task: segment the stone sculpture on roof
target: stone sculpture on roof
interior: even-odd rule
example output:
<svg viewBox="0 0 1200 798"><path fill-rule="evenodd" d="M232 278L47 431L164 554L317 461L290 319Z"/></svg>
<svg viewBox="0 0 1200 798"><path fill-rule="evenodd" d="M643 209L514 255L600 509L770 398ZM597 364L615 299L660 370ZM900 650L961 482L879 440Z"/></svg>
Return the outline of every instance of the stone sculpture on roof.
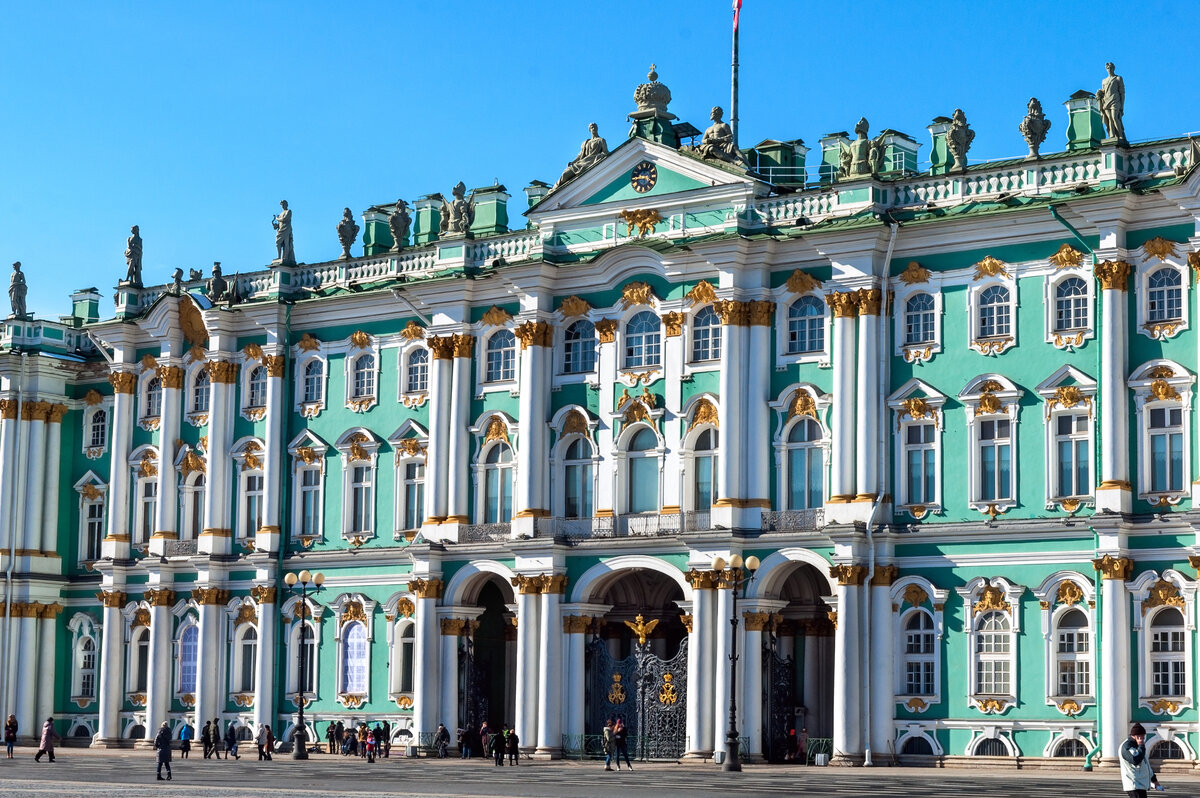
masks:
<svg viewBox="0 0 1200 798"><path fill-rule="evenodd" d="M714 123L705 130L700 145L694 150L703 158L719 160L741 166L746 166L746 162L742 154L735 144L731 127L723 121L723 109L719 106L714 106L711 111L710 118Z"/></svg>
<svg viewBox="0 0 1200 798"><path fill-rule="evenodd" d="M599 136L597 123L593 122L589 126L590 138L583 143L578 156L568 164L561 176L552 188L556 189L568 181L578 176L608 155L608 150L606 140Z"/></svg>
<svg viewBox="0 0 1200 798"><path fill-rule="evenodd" d="M170 289L170 293L175 296L181 296L183 292L183 272L182 268L176 268L173 273L172 278L172 284Z"/></svg>
<svg viewBox="0 0 1200 798"><path fill-rule="evenodd" d="M465 198L466 189L464 184L461 180L452 190L453 201L449 202L443 201L440 223L439 235L466 235L474 219L474 202Z"/></svg>
<svg viewBox="0 0 1200 798"><path fill-rule="evenodd" d="M1113 138L1121 142L1127 142L1123 125L1123 113L1125 94L1123 79L1115 73L1115 66L1113 62L1108 62L1105 66L1108 73L1096 95L1100 105L1101 117L1109 138Z"/></svg>
<svg viewBox="0 0 1200 798"><path fill-rule="evenodd" d="M21 262L13 262L13 273L10 280L9 295L12 312L10 318L23 319L27 318L26 298L27 292L26 279L21 270Z"/></svg>
<svg viewBox="0 0 1200 798"><path fill-rule="evenodd" d="M647 77L649 82L638 85L634 93L634 99L638 108L627 116L633 122L628 137L641 136L650 140L675 146L678 142L670 122L678 117L668 111L668 105L671 100L671 92L666 85L658 81L656 65L652 64Z"/></svg>
<svg viewBox="0 0 1200 798"><path fill-rule="evenodd" d="M207 297L214 303L225 301L227 299L228 287L228 281L223 278L220 262L215 262L213 266L211 279L207 282Z"/></svg>
<svg viewBox="0 0 1200 798"><path fill-rule="evenodd" d="M354 220L351 210L347 206L344 210L343 217L336 226L336 231L343 250L340 258L347 259L350 257L350 250L356 239L360 229L358 224Z"/></svg>
<svg viewBox="0 0 1200 798"><path fill-rule="evenodd" d="M1040 145L1044 142L1048 131L1051 127L1051 122L1045 117L1041 103L1037 98L1030 98L1028 105L1028 111L1026 116L1020 124L1019 129L1028 145L1030 158L1038 158Z"/></svg>
<svg viewBox="0 0 1200 798"><path fill-rule="evenodd" d="M295 265L292 225L292 214L285 199L279 202L282 210L277 216L273 217L272 225L276 233L275 238L277 250L277 256L275 262L281 265Z"/></svg>
<svg viewBox="0 0 1200 798"><path fill-rule="evenodd" d="M391 251L400 252L408 236L411 224L411 219L406 201L399 199L396 203L395 208L388 218L389 229L394 241Z"/></svg>
<svg viewBox="0 0 1200 798"><path fill-rule="evenodd" d="M960 109L956 109L952 115L951 125L946 135L947 147L954 160L951 169L955 171L965 171L967 167L967 153L975 136L975 132L970 129L964 112Z"/></svg>
<svg viewBox="0 0 1200 798"><path fill-rule="evenodd" d="M882 171L885 151L882 140L882 135L874 139L868 138L869 122L863 116L855 126L856 140L849 145L841 144L839 178L846 178L872 175Z"/></svg>
<svg viewBox="0 0 1200 798"><path fill-rule="evenodd" d="M141 275L142 267L143 245L138 225L132 225L131 233L127 240L127 245L124 253L127 264L127 275L124 282L134 287L142 287L142 279Z"/></svg>

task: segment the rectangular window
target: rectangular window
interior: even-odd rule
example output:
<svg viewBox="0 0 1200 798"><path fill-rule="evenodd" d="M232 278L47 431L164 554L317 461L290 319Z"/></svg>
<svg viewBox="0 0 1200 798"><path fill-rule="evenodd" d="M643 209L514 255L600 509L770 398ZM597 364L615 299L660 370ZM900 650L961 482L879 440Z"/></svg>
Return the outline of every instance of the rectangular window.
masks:
<svg viewBox="0 0 1200 798"><path fill-rule="evenodd" d="M592 467L590 463L583 463L565 466L565 480L566 484L564 516L568 518L590 518L593 514L593 500Z"/></svg>
<svg viewBox="0 0 1200 798"><path fill-rule="evenodd" d="M404 501L405 523L404 529L409 530L416 529L421 526L424 516L423 505L425 470L425 465L421 463L409 462L404 465Z"/></svg>
<svg viewBox="0 0 1200 798"><path fill-rule="evenodd" d="M255 534L262 524L262 516L261 512L263 493L263 476L259 474L248 474L244 478L243 515L242 520L242 537L248 537Z"/></svg>
<svg viewBox="0 0 1200 798"><path fill-rule="evenodd" d="M105 515L105 506L104 501L86 502L85 540L84 561L94 561L100 558L102 540L104 535Z"/></svg>
<svg viewBox="0 0 1200 798"><path fill-rule="evenodd" d="M906 671L905 678L906 690L905 695L934 695L934 674L933 663L929 661L911 661L906 663Z"/></svg>
<svg viewBox="0 0 1200 798"><path fill-rule="evenodd" d="M629 468L629 513L638 513L657 512L659 508L658 489L659 485L658 472L658 457L635 457L628 460Z"/></svg>
<svg viewBox="0 0 1200 798"><path fill-rule="evenodd" d="M300 534L306 536L318 536L320 523L320 508L321 474L318 468L306 468L301 471L301 485L300 489L301 513Z"/></svg>
<svg viewBox="0 0 1200 798"><path fill-rule="evenodd" d="M150 478L140 480L139 498L140 512L138 517L137 542L139 543L147 541L154 530L157 504L157 480Z"/></svg>
<svg viewBox="0 0 1200 798"><path fill-rule="evenodd" d="M985 420L980 423L980 448L979 501L989 501L1011 499L1011 422L1007 420Z"/></svg>
<svg viewBox="0 0 1200 798"><path fill-rule="evenodd" d="M1089 445L1088 441L1089 429L1089 419L1087 414L1062 414L1055 417L1056 472L1057 476L1056 497L1088 496L1091 491Z"/></svg>
<svg viewBox="0 0 1200 798"><path fill-rule="evenodd" d="M711 456L697 456L695 460L695 496L693 509L698 512L708 512L711 508L715 493L715 473L714 464L715 458Z"/></svg>
<svg viewBox="0 0 1200 798"><path fill-rule="evenodd" d="M1150 490L1156 492L1175 492L1183 490L1183 445L1182 410L1177 407L1160 407L1149 410L1150 428Z"/></svg>
<svg viewBox="0 0 1200 798"><path fill-rule="evenodd" d="M1009 695L1009 660L997 660L987 659L977 662L977 693L988 695Z"/></svg>
<svg viewBox="0 0 1200 798"><path fill-rule="evenodd" d="M370 511L372 500L372 490L370 470L369 466L354 466L352 474L351 497L351 532L358 533L370 533Z"/></svg>
<svg viewBox="0 0 1200 798"><path fill-rule="evenodd" d="M908 425L905 430L905 482L907 489L906 499L908 504L926 505L936 503L936 496L934 434L935 430L933 423Z"/></svg>

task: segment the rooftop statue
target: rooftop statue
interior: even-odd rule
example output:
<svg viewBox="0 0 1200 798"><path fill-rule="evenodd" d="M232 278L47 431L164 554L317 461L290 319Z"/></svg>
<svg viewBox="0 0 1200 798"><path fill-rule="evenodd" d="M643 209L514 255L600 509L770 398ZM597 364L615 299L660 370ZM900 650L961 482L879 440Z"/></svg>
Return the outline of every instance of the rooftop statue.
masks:
<svg viewBox="0 0 1200 798"><path fill-rule="evenodd" d="M672 146L678 146L678 141L670 122L678 117L668 111L668 105L671 99L671 92L666 85L658 81L656 67L653 63L647 76L649 82L638 85L634 93L634 99L638 108L627 116L633 123L629 132L629 137L640 136L647 139Z"/></svg>
<svg viewBox="0 0 1200 798"><path fill-rule="evenodd" d="M183 272L182 268L176 268L173 273L172 280L172 284L169 290L172 295L177 296L181 296L183 293Z"/></svg>
<svg viewBox="0 0 1200 798"><path fill-rule="evenodd" d="M208 298L214 303L228 300L228 281L223 278L221 267L219 262L215 262L213 266L211 279L207 282L207 292Z"/></svg>
<svg viewBox="0 0 1200 798"><path fill-rule="evenodd" d="M869 123L863 116L854 128L857 138L849 145L843 144L840 153L840 161L839 178L847 178L873 175L882 171L885 151L882 140L882 135L874 139L868 139Z"/></svg>
<svg viewBox="0 0 1200 798"><path fill-rule="evenodd" d="M565 183L581 174L589 168L603 159L609 153L606 140L598 135L598 125L594 122L589 125L590 137L582 145L578 156L568 164L558 181L554 185L553 189L557 189Z"/></svg>
<svg viewBox="0 0 1200 798"><path fill-rule="evenodd" d="M360 229L359 225L354 221L351 210L347 207L344 211L343 217L336 226L336 230L343 250L341 258L347 260L350 256L350 250L356 239Z"/></svg>
<svg viewBox="0 0 1200 798"><path fill-rule="evenodd" d="M1051 122L1045 117L1041 103L1037 98L1030 98L1028 105L1028 113L1019 126L1019 130L1022 134L1029 147L1029 158L1038 158L1040 145L1044 142L1048 131L1051 127Z"/></svg>
<svg viewBox="0 0 1200 798"><path fill-rule="evenodd" d="M700 145L694 150L703 158L719 160L745 167L746 161L734 141L731 127L723 121L723 110L720 106L716 106L711 109L710 118L713 123L705 130Z"/></svg>
<svg viewBox="0 0 1200 798"><path fill-rule="evenodd" d="M1123 79L1115 73L1115 64L1109 61L1105 66L1108 73L1096 95L1100 105L1101 116L1109 138L1113 138L1123 143L1127 142L1123 125L1123 113L1125 98L1125 91Z"/></svg>
<svg viewBox="0 0 1200 798"><path fill-rule="evenodd" d="M951 125L946 135L947 147L954 160L951 170L956 171L965 171L967 167L967 153L975 136L975 132L969 128L964 112L960 109L956 109L952 115Z"/></svg>
<svg viewBox="0 0 1200 798"><path fill-rule="evenodd" d="M131 233L127 240L127 245L124 253L127 264L127 275L124 282L134 287L142 287L142 274L143 244L139 232L139 226L133 225L131 229Z"/></svg>
<svg viewBox="0 0 1200 798"><path fill-rule="evenodd" d="M466 189L464 184L461 180L452 190L453 200L448 203L443 200L439 234L443 236L448 235L465 235L468 231L474 219L474 202L465 198Z"/></svg>
<svg viewBox="0 0 1200 798"><path fill-rule="evenodd" d="M18 319L28 319L26 303L27 287L25 277L21 270L21 262L13 262L13 273L10 280L9 295L12 312L10 317Z"/></svg>
<svg viewBox="0 0 1200 798"><path fill-rule="evenodd" d="M287 200L282 200L280 204L282 210L277 216L273 217L272 225L276 233L275 238L277 250L277 255L275 262L281 265L292 265L296 263L294 252L292 224L292 214L288 207Z"/></svg>
<svg viewBox="0 0 1200 798"><path fill-rule="evenodd" d="M388 224L394 242L391 252L400 252L404 242L407 238L411 224L411 218L407 210L408 206L405 200L398 199L394 211L388 216Z"/></svg>
<svg viewBox="0 0 1200 798"><path fill-rule="evenodd" d="M649 82L639 85L635 90L634 97L638 111L655 111L672 118L676 117L667 113L667 107L672 98L669 88L664 84L659 82L655 64L652 64L647 77Z"/></svg>

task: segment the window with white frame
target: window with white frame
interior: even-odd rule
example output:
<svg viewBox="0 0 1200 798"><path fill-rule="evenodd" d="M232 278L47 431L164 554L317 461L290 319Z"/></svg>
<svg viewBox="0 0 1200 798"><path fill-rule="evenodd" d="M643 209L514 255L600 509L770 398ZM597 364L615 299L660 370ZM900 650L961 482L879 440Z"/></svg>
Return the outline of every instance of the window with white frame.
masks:
<svg viewBox="0 0 1200 798"><path fill-rule="evenodd" d="M348 525L347 532L351 534L371 534L373 526L374 493L373 489L374 469L368 462L351 462L349 467L348 480Z"/></svg>
<svg viewBox="0 0 1200 798"><path fill-rule="evenodd" d="M568 518L590 518L593 514L593 464L591 448L587 440L582 437L578 437L567 446L563 464L563 517Z"/></svg>
<svg viewBox="0 0 1200 798"><path fill-rule="evenodd" d="M975 695L1012 695L1011 650L1011 628L1007 614L997 611L988 611L978 615L975 620Z"/></svg>
<svg viewBox="0 0 1200 798"><path fill-rule="evenodd" d="M417 459L405 459L400 462L401 482L401 503L403 515L403 530L412 530L420 528L424 519L425 464L423 460Z"/></svg>
<svg viewBox="0 0 1200 798"><path fill-rule="evenodd" d="M422 347L416 347L407 355L406 371L407 377L405 389L405 393L420 393L428 391L429 383L429 350Z"/></svg>
<svg viewBox="0 0 1200 798"><path fill-rule="evenodd" d="M506 329L501 329L492 335L487 341L485 374L485 382L498 382L515 380L516 343L514 334Z"/></svg>
<svg viewBox="0 0 1200 798"><path fill-rule="evenodd" d="M484 459L482 470L483 492L483 523L507 523L511 520L513 495L513 450L505 443L497 442L488 449Z"/></svg>
<svg viewBox="0 0 1200 798"><path fill-rule="evenodd" d="M208 370L204 368L198 368L195 373L192 382L190 394L190 412L200 414L209 412L211 395L211 376Z"/></svg>
<svg viewBox="0 0 1200 798"><path fill-rule="evenodd" d="M1183 319L1183 294L1182 277L1179 271L1173 267L1163 266L1150 273L1147 279L1146 318L1149 323L1177 322Z"/></svg>
<svg viewBox="0 0 1200 798"><path fill-rule="evenodd" d="M978 500L987 502L1012 499L1012 422L1005 418L989 418L978 422Z"/></svg>
<svg viewBox="0 0 1200 798"><path fill-rule="evenodd" d="M157 418L161 416L162 404L162 384L159 376L154 376L147 381L145 387L143 407L143 418Z"/></svg>
<svg viewBox="0 0 1200 798"><path fill-rule="evenodd" d="M998 338L1011 335L1012 328L1011 319L1011 293L1007 286L993 285L984 289L978 296L978 324L976 337L982 339Z"/></svg>
<svg viewBox="0 0 1200 798"><path fill-rule="evenodd" d="M927 505L938 504L937 478L936 424L930 420L909 422L902 425L904 457L902 463L904 486L904 503L910 505Z"/></svg>
<svg viewBox="0 0 1200 798"><path fill-rule="evenodd" d="M787 509L796 510L823 507L825 464L822 429L816 420L801 417L791 428L788 435L786 448L787 466L787 483L786 487Z"/></svg>
<svg viewBox="0 0 1200 798"><path fill-rule="evenodd" d="M912 295L905 301L904 322L904 345L920 345L934 342L936 334L936 304L933 295L923 292Z"/></svg>
<svg viewBox="0 0 1200 798"><path fill-rule="evenodd" d="M247 378L246 389L246 408L261 408L266 406L267 376L266 367L259 365L250 370Z"/></svg>
<svg viewBox="0 0 1200 798"><path fill-rule="evenodd" d="M182 533L181 538L186 539L197 540L203 531L206 482L206 477L203 471L196 471L184 478L181 506L182 522L180 528Z"/></svg>
<svg viewBox="0 0 1200 798"><path fill-rule="evenodd" d="M74 698L96 698L97 655L97 648L95 640L90 636L84 636L79 639L75 648L75 680L72 692Z"/></svg>
<svg viewBox="0 0 1200 798"><path fill-rule="evenodd" d="M626 489L627 513L656 513L660 510L659 495L659 464L658 441L654 431L644 425L634 433L626 448Z"/></svg>
<svg viewBox="0 0 1200 798"><path fill-rule="evenodd" d="M903 620L904 640L903 656L904 674L904 691L901 695L912 696L935 696L935 637L933 617L923 609L918 608L910 611Z"/></svg>
<svg viewBox="0 0 1200 798"><path fill-rule="evenodd" d="M625 325L624 334L624 355L623 364L624 368L645 368L659 365L661 361L661 323L659 317L651 311L641 311L633 316Z"/></svg>
<svg viewBox="0 0 1200 798"><path fill-rule="evenodd" d="M1064 739L1055 748L1052 756L1058 758L1077 758L1086 756L1087 752L1087 748L1082 741L1075 739Z"/></svg>
<svg viewBox="0 0 1200 798"><path fill-rule="evenodd" d="M87 423L86 432L89 449L105 449L107 441L108 412L103 408L96 408L87 417Z"/></svg>
<svg viewBox="0 0 1200 798"><path fill-rule="evenodd" d="M1183 429L1183 414L1181 406L1174 403L1155 403L1159 406L1148 407L1145 411L1147 423L1149 477L1148 486L1150 492L1161 493L1182 491L1184 486Z"/></svg>
<svg viewBox="0 0 1200 798"><path fill-rule="evenodd" d="M306 621L295 625L291 634L290 659L287 675L288 692L292 694L302 691L312 697L316 687L316 658L317 652L315 632L311 624ZM304 671L300 670L301 659L303 659Z"/></svg>
<svg viewBox="0 0 1200 798"><path fill-rule="evenodd" d="M691 358L693 362L717 360L721 358L721 323L720 318L712 306L708 305L700 309L694 316L692 320L692 349Z"/></svg>
<svg viewBox="0 0 1200 798"><path fill-rule="evenodd" d="M414 688L415 636L415 628L413 623L407 623L401 632L399 643L399 659L397 672L398 676L397 692L404 693L412 693Z"/></svg>
<svg viewBox="0 0 1200 798"><path fill-rule="evenodd" d="M692 510L696 512L708 512L718 495L717 486L718 442L716 430L711 428L701 431L693 443L691 460L692 470Z"/></svg>
<svg viewBox="0 0 1200 798"><path fill-rule="evenodd" d="M1090 327L1090 308L1088 284L1081 278L1072 276L1063 280L1055 286L1054 307L1054 331L1061 332L1083 330Z"/></svg>
<svg viewBox="0 0 1200 798"><path fill-rule="evenodd" d="M579 320L567 327L564 333L563 373L568 374L590 373L595 370L597 347L597 341L595 327L591 321L585 320Z"/></svg>
<svg viewBox="0 0 1200 798"><path fill-rule="evenodd" d="M253 624L248 623L240 625L234 649L233 690L237 692L250 693L256 689L256 665L258 646L258 635L257 630Z"/></svg>
<svg viewBox="0 0 1200 798"><path fill-rule="evenodd" d="M1092 493L1090 446L1090 413L1086 412L1058 412L1051 415L1054 434L1054 471L1055 475L1054 498L1086 497Z"/></svg>
<svg viewBox="0 0 1200 798"><path fill-rule="evenodd" d="M356 399L368 398L375 396L375 358L373 354L365 353L352 360L351 372L350 376L351 382L350 399Z"/></svg>
<svg viewBox="0 0 1200 798"><path fill-rule="evenodd" d="M324 362L320 359L314 357L307 362L303 369L302 400L303 404L314 404L321 403L324 398L324 379L325 373Z"/></svg>
<svg viewBox="0 0 1200 798"><path fill-rule="evenodd" d="M135 516L134 543L146 543L155 530L155 522L158 498L158 486L156 477L139 477L136 483L136 492L137 512Z"/></svg>
<svg viewBox="0 0 1200 798"><path fill-rule="evenodd" d="M241 494L239 518L239 537L246 538L255 535L262 525L262 513L264 486L264 479L262 470L243 469L240 476L241 484Z"/></svg>
<svg viewBox="0 0 1200 798"><path fill-rule="evenodd" d="M86 562L94 562L100 558L102 549L102 541L105 533L106 517L106 495L102 492L96 492L93 498L83 495L81 501L81 542L80 559Z"/></svg>
<svg viewBox="0 0 1200 798"><path fill-rule="evenodd" d="M138 627L133 632L131 641L130 676L129 682L130 692L139 693L146 693L148 682L149 658L149 629L145 627Z"/></svg>
<svg viewBox="0 0 1200 798"><path fill-rule="evenodd" d="M823 352L824 346L825 304L818 298L811 296L803 296L792 303L788 309L787 332L787 353L792 354Z"/></svg>
<svg viewBox="0 0 1200 798"><path fill-rule="evenodd" d="M1078 609L1072 609L1063 613L1058 619L1055 632L1055 665L1057 692L1057 697L1091 696L1092 685L1091 674L1092 651L1089 621L1084 612Z"/></svg>
<svg viewBox="0 0 1200 798"><path fill-rule="evenodd" d="M1175 607L1165 607L1155 612L1148 625L1150 638L1149 659L1151 675L1151 695L1155 697L1187 696L1188 673L1185 643L1187 634L1182 613Z"/></svg>
<svg viewBox="0 0 1200 798"><path fill-rule="evenodd" d="M296 528L299 536L312 537L319 537L321 533L322 493L323 489L322 470L319 464L299 466L296 473L297 490L297 521Z"/></svg>
<svg viewBox="0 0 1200 798"><path fill-rule="evenodd" d="M368 658L369 654L368 637L364 624L354 621L346 625L343 631L342 670L339 693L348 694L366 694L368 685Z"/></svg>
<svg viewBox="0 0 1200 798"><path fill-rule="evenodd" d="M197 687L198 648L199 629L197 625L188 623L183 629L179 638L178 671L178 692L182 694L195 694Z"/></svg>

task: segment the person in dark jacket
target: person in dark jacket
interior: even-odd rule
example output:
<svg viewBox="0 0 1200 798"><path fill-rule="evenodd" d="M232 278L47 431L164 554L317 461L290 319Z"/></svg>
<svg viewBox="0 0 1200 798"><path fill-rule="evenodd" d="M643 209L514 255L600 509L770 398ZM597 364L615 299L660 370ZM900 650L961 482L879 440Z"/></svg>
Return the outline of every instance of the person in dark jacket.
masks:
<svg viewBox="0 0 1200 798"><path fill-rule="evenodd" d="M221 759L223 736L221 729L221 722L220 718L214 718L212 725L211 739L213 759ZM226 752L225 758L228 759L228 752Z"/></svg>
<svg viewBox="0 0 1200 798"><path fill-rule="evenodd" d="M620 771L620 762L623 755L630 772L632 769L632 765L629 757L627 744L628 730L622 718L617 717L614 727L614 740L616 748L616 760L617 770Z"/></svg>
<svg viewBox="0 0 1200 798"><path fill-rule="evenodd" d="M504 765L505 744L503 732L497 732L489 735L489 752L493 757L495 766L499 767Z"/></svg>
<svg viewBox="0 0 1200 798"><path fill-rule="evenodd" d="M4 736L7 752L7 758L11 759L14 758L14 747L17 739L18 731L18 722L15 715L10 714L5 724L4 731Z"/></svg>
<svg viewBox="0 0 1200 798"><path fill-rule="evenodd" d="M213 746L212 739L212 725L211 721L206 721L200 735L200 740L203 751L203 758L210 758Z"/></svg>
<svg viewBox="0 0 1200 798"><path fill-rule="evenodd" d="M518 765L519 753L519 738L514 728L508 731L506 743L510 766L514 766Z"/></svg>
<svg viewBox="0 0 1200 798"><path fill-rule="evenodd" d="M1119 758L1122 786L1129 798L1146 798L1148 790L1152 787L1156 790L1163 790L1149 763L1149 753L1145 745L1145 728L1139 723L1135 723L1131 726L1129 736L1119 749Z"/></svg>
<svg viewBox="0 0 1200 798"><path fill-rule="evenodd" d="M385 720L382 727L382 733L383 737L382 742L382 754L384 758L389 758L390 753L392 730L389 722Z"/></svg>
<svg viewBox="0 0 1200 798"><path fill-rule="evenodd" d="M156 774L157 780L164 780L162 773L165 764L167 774L165 780L172 780L171 765L171 749L172 737L168 722L163 721L154 740L154 747L157 753L157 769Z"/></svg>
<svg viewBox="0 0 1200 798"><path fill-rule="evenodd" d="M226 760L232 752L234 759L240 759L238 752L238 739L236 730L232 722L226 731L224 739Z"/></svg>

